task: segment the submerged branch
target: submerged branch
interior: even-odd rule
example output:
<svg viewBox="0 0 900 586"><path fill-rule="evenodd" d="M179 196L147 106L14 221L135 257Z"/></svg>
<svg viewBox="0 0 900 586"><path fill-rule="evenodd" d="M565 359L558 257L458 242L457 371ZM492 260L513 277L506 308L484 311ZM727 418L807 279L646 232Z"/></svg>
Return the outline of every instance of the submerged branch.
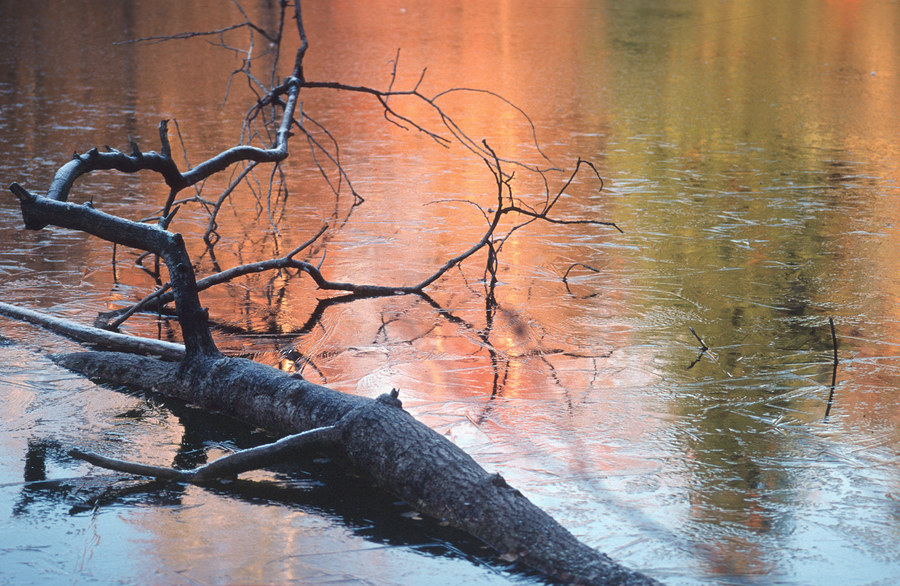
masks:
<svg viewBox="0 0 900 586"><path fill-rule="evenodd" d="M183 345L164 341L123 334L87 326L24 308L0 302L0 314L15 319L28 322L73 340L117 351L159 356L169 360L181 360L185 354L185 349Z"/></svg>
<svg viewBox="0 0 900 586"><path fill-rule="evenodd" d="M395 391L373 400L334 391L259 363L221 355L211 336L207 311L200 303L199 290L254 272L292 269L308 273L321 289L347 291L355 297L416 293L428 301L424 289L483 248L487 250L485 281L491 278L485 305L493 306L500 251L512 232L533 222L614 224L610 222L556 220L549 214L584 165L594 166L580 159L569 179L555 196L550 197L546 169L501 158L486 142L475 143L435 101L447 91L430 99L420 92L421 77L412 90L394 91L394 75L388 92L334 83L306 82L302 62L308 46L299 0L293 1L300 42L291 76L257 100L247 118L265 126L259 136L249 131L241 137L251 143L264 135L266 148L242 144L226 149L182 174L173 160L165 121L160 124L161 153L142 153L133 141L130 154L92 150L60 167L45 197L14 183L9 188L19 200L27 229L53 225L76 230L157 255L167 266L172 290L158 296L173 299L185 342L184 358L177 363L121 354L88 352L53 357L59 365L109 384L124 384L193 403L199 407L225 413L275 433L296 434L274 443L227 456L194 470L184 471L132 463L78 450L71 453L95 464L132 473L186 482L210 481L286 460L299 449L326 445L336 450L342 464L412 505L416 510L467 532L488 544L507 560L516 560L558 581L588 584L656 584L652 579L623 567L604 554L584 544L497 474L490 474L450 440L421 423L403 409ZM454 138L486 164L496 183L496 209L485 214L489 224L480 239L416 286L357 285L326 280L318 266L294 258L326 230L281 258L243 265L197 281L183 238L167 229L178 208L175 200L178 191L201 182L239 162L276 164L287 158L292 127L298 123L299 93L303 87L369 93L379 100L390 123L417 130L444 147L452 140L396 112L389 99L407 95L427 103ZM130 221L95 210L91 203L79 205L67 201L74 182L83 174L109 168L128 174L147 169L161 174L169 188L169 197L156 225ZM514 198L512 186L515 174L504 170L505 165L539 174L547 191L541 211ZM518 218L504 237L496 237L503 218ZM256 90L260 85L247 66L250 50L241 69ZM493 308L489 306L487 320L493 320ZM340 169L339 158L328 156ZM209 227L215 225L216 206ZM282 18L287 3L281 0Z"/></svg>
<svg viewBox="0 0 900 586"><path fill-rule="evenodd" d="M260 469L289 460L292 453L305 449L335 445L339 439L338 429L335 425L316 428L284 437L275 442L239 451L222 457L210 463L191 470L182 470L166 467L142 464L111 458L76 448L68 452L71 456L84 460L96 466L121 472L160 479L196 483L232 478L243 472Z"/></svg>
<svg viewBox="0 0 900 586"><path fill-rule="evenodd" d="M830 413L832 407L836 382L838 363L838 343L836 335L833 317L829 316L829 322L832 341L833 359L831 384L824 418L827 419Z"/></svg>

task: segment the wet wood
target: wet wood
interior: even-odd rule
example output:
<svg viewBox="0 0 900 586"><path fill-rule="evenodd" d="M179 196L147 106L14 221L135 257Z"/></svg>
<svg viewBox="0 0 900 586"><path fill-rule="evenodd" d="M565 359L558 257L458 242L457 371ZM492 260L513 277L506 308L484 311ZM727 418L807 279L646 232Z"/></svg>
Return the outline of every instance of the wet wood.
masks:
<svg viewBox="0 0 900 586"><path fill-rule="evenodd" d="M174 362L136 354L108 352L83 352L54 356L57 364L101 382L155 392L235 417L278 434L294 434L327 428L315 438L326 443L349 469L368 478L424 513L465 531L495 548L506 559L517 561L559 581L583 584L654 584L652 579L619 565L608 556L584 544L497 474L490 474L453 443L408 415L397 398L388 393L375 400L340 393L252 361L222 356L210 334L207 310L200 303L197 281L181 235L166 229L173 214L172 202L178 192L239 162L276 162L288 157L288 140L301 87L317 87L304 80L302 62L307 45L298 1L293 3L301 43L292 76L259 102L282 108L274 143L269 149L242 145L229 148L182 174L171 156L165 120L160 125L161 153L143 153L133 142L130 155L113 149L77 154L58 170L47 192L40 195L14 182L9 188L19 201L26 228L36 230L52 225L78 230L114 243L157 254L166 265L184 344L184 358ZM67 200L76 179L90 172L113 169L128 174L148 169L159 174L171 191L157 226L128 220L96 210L92 203L75 204ZM419 291L485 244L503 213L523 210L503 206L504 185L513 176L500 171L500 159L483 143L497 181L499 205L490 229L479 244L449 262L415 289ZM248 456L236 458L234 467L169 477L186 481L205 480L219 473L233 474L246 469ZM81 331L81 341L110 344L116 341ZM526 212L528 216L545 218L562 191L538 214ZM256 463L264 466L267 457L288 457L276 449ZM93 462L117 467L121 464L95 457ZM136 467L137 474L153 474L151 467ZM135 345L128 351L148 351Z"/></svg>
<svg viewBox="0 0 900 586"><path fill-rule="evenodd" d="M453 443L410 416L399 401L388 393L375 400L344 394L246 359L220 357L196 358L186 362L169 362L131 354L100 352L85 352L53 356L59 365L105 383L122 384L176 398L213 410L239 417L248 422L279 433L296 433L335 425L338 435L328 438L333 452L350 470L371 479L421 512L481 539L508 560L514 560L555 579L571 584L656 584L653 579L622 566L604 554L584 544L497 474L489 473Z"/></svg>

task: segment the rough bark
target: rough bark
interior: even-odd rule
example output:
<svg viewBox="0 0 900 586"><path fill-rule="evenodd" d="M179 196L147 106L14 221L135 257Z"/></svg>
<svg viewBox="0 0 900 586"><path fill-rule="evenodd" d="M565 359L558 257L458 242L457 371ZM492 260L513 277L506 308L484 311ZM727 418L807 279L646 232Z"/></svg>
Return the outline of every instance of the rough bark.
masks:
<svg viewBox="0 0 900 586"><path fill-rule="evenodd" d="M243 145L230 148L182 174L171 157L165 123L160 124L161 153L143 153L133 144L131 153L90 151L74 157L59 169L45 195L34 193L15 183L9 187L19 201L26 228L38 230L50 224L92 234L108 241L154 253L166 263L185 348L184 359L174 362L123 353L87 352L55 356L60 365L100 381L143 388L234 416L276 433L293 434L334 426L334 430L321 435L348 467L400 497L421 512L444 521L488 543L507 559L514 559L559 581L588 584L652 584L656 581L616 563L607 556L582 543L497 474L490 474L451 442L411 417L396 398L388 394L374 400L343 394L249 360L223 357L210 334L207 310L201 305L195 275L181 235L166 229L175 211L170 206L176 193L240 161L277 162L285 159L300 88L324 87L304 81L302 63L307 46L298 0L294 5L301 44L292 73L282 85L272 90L263 102L282 108L274 142L268 149ZM85 173L107 169L130 173L148 169L161 175L171 192L158 226L133 222L98 211L91 203L77 204L67 201L72 185ZM482 246L493 245L493 232L503 213L524 213L528 220L545 219L561 192L538 212L503 204L509 177L500 168L500 160L485 143L483 155L498 183L498 208L487 234L477 246L449 261L432 277L414 288L418 292ZM309 265L297 267L317 276L318 269ZM386 93L378 95L388 112ZM330 284L340 290L345 284Z"/></svg>
<svg viewBox="0 0 900 586"><path fill-rule="evenodd" d="M105 214L88 205L79 205L31 193L15 183L10 188L18 198L27 227L38 229L49 224L80 230L110 241L154 252L167 263L187 353L181 362L167 362L139 356L107 353L83 353L58 356L59 364L104 382L135 385L234 416L277 433L296 433L336 424L341 437L334 447L350 468L371 479L425 513L480 538L509 559L515 559L560 581L589 584L652 584L653 580L616 564L609 557L585 545L496 474L491 475L447 439L413 419L387 395L375 401L333 391L252 361L222 356L209 333L207 313L200 303L195 277L181 237L157 226L136 223Z"/></svg>
<svg viewBox="0 0 900 586"><path fill-rule="evenodd" d="M408 414L397 399L385 394L375 400L345 394L309 382L264 365L239 358L209 357L178 363L127 354L103 352L85 352L54 356L57 364L97 380L140 388L191 402L206 408L232 415L278 433L295 433L336 425L339 438L329 446L351 470L374 481L421 512L463 530L487 543L507 559L513 559L561 582L584 584L656 584L653 579L624 567L580 541L497 474L490 474L458 447Z"/></svg>

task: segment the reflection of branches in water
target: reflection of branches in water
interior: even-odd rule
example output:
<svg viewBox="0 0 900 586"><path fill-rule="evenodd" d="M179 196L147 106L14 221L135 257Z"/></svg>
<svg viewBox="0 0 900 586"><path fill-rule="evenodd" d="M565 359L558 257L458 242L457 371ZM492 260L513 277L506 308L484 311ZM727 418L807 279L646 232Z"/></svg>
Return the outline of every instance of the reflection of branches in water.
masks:
<svg viewBox="0 0 900 586"><path fill-rule="evenodd" d="M573 412L577 405L571 396L571 388L560 378L557 366L547 357L554 356L561 356L579 359L590 359L592 366L592 379L585 393L593 389L599 374L598 359L608 358L613 354L612 350L602 354L586 354L566 351L559 349L535 349L526 353L512 356L497 351L493 346L487 345L486 347L490 357L493 374L492 390L488 402L484 405L480 414L475 423L480 424L485 420L492 409L491 402L496 398L501 396L507 380L510 369L513 363L537 359L546 366L551 380L564 394L569 412Z"/></svg>
<svg viewBox="0 0 900 586"><path fill-rule="evenodd" d="M295 67L295 76L280 84L276 75L286 14L283 2L275 26L270 32L254 23L238 5L244 21L234 27L137 40L146 43L201 37L218 37L220 46L239 54L242 63L231 76L244 76L257 101L245 112L239 145L175 177L169 169L170 195L156 217L162 227L167 227L182 207L197 205L208 214L203 239L206 247L199 260L207 260L217 272L199 281L200 290L217 285L226 285L235 299L243 299L244 325L220 324L217 329L243 335L273 335L277 352L278 340L310 333L329 307L366 298L413 294L430 304L439 316L467 330L477 329L436 302L424 291L454 268L465 278L462 265L479 252L485 254L482 276L485 324L476 332L494 370L491 397L501 396L509 372L511 358L491 341L498 315L510 313L499 305L495 293L503 248L517 231L537 221L560 225L585 224L621 229L613 222L590 219L570 219L553 217L554 208L584 171L603 189L603 180L593 163L579 158L570 173L556 167L540 147L533 121L522 109L494 91L468 88L450 88L429 96L421 92L425 69L410 89L398 89L399 50L393 61L387 89L306 80L301 67ZM418 132L443 147L458 144L484 163L497 188L491 209L469 200L461 200L477 209L487 224L479 240L414 285L366 284L333 281L325 277L322 267L328 243L362 201L343 165L339 142L327 127L304 111L296 96L300 90L325 91L372 96L380 105L384 119L397 127ZM223 271L214 251L221 238L219 231L220 216L239 188L249 190L256 202L257 224L265 219L269 227L256 238L245 238L237 248L239 263L245 250L259 251L270 237L276 256L282 243L278 225L288 209L288 189L281 162L286 155L286 140L293 129L305 135L310 159L327 187L336 196L328 233L323 230L287 255L267 261L246 263ZM443 108L445 98L471 95L487 96L514 110L530 128L531 141L547 167L501 156L486 140L477 141ZM319 290L348 293L318 300L305 323L286 331L279 316L286 311L287 289L295 276L309 275ZM270 278L261 290L269 310L261 328L250 316L253 301L250 289L232 285L235 278L270 271ZM160 309L173 298L155 272L160 289L125 312L114 324L118 325L138 310ZM228 185L214 199L204 199L200 181L234 164ZM512 186L517 172L538 179L544 190L532 203L515 194ZM425 106L442 128L436 131L402 112L398 107L404 99ZM257 78L253 65L266 53L272 59L268 85ZM238 29L248 32L246 47L239 49L225 37ZM345 212L340 212L339 197L345 185L355 199ZM159 126L163 155L171 158L165 121ZM195 196L176 200L176 194L187 185L195 187ZM258 175L262 162L273 164L267 178ZM261 35L269 41L260 53L256 48L256 36ZM385 336L388 323L383 314L377 336ZM306 35L301 29L300 57L306 49ZM557 174L562 174L561 186L552 188ZM593 268L577 262L566 272L563 283L574 266ZM311 355L295 358L313 365ZM273 143L279 147L278 156L271 155ZM555 384L561 384L550 364ZM320 256L318 265L308 260ZM557 352L540 350L537 355Z"/></svg>
<svg viewBox="0 0 900 586"><path fill-rule="evenodd" d="M590 389L599 376L599 359L611 356L612 350L602 353L581 352L545 345L543 335L536 341L537 347L514 353L502 349L494 339L500 328L517 339L532 338L527 325L516 311L505 308L496 298L496 281L484 294L483 325L478 325L465 320L424 293L410 297L416 303L425 302L437 317L465 332L473 333L478 342L472 355L483 353L491 370L490 392L483 412L475 423L481 423L491 409L490 402L502 396L514 364L536 359L544 364L552 383L564 392L570 412L580 403L571 396L572 389L558 375L558 366L551 360L552 356L590 360L592 374ZM245 327L234 324L215 324L216 329L239 337L268 338L271 342L270 352L281 357L285 362L279 364L280 368L301 373L309 367L322 382L329 378L318 362L323 359L330 360L347 349L334 349L328 352L319 350L321 343L315 343L313 347L303 348L301 341L320 328L326 338L336 325L325 327L325 314L333 307L379 297L378 295L349 294L319 300L304 325L288 331L281 328L282 322L272 321L268 328L262 331L248 323ZM374 334L373 343L396 338L389 331L389 326L400 319L395 310L384 308L380 314L380 323ZM399 341L406 345L428 337L438 328L438 322L432 322L429 327ZM267 351L258 349L246 356L255 357ZM413 308L403 309L402 314L409 314Z"/></svg>
<svg viewBox="0 0 900 586"><path fill-rule="evenodd" d="M387 331L389 325L398 322L402 320L402 315L406 313L393 312L394 316L386 320L383 312L380 316L381 324L375 334L373 340L372 344L379 344L379 337L386 343L392 340ZM411 345L420 340L425 339L438 328L438 324L432 320L430 326L412 336L408 336L401 340L393 338L394 342Z"/></svg>
<svg viewBox="0 0 900 586"><path fill-rule="evenodd" d="M257 479L241 479L205 485L203 489L216 498L233 499L253 505L264 503L329 517L355 535L369 542L394 547L400 546L431 555L463 559L480 566L502 568L506 575L520 571L501 561L497 554L467 534L446 526L439 521L414 514L413 509L386 492L374 488L370 482L353 476L331 461L328 452L313 452L295 455L289 465L279 467ZM108 506L148 506L179 507L185 505L186 484L108 474L47 478L48 461L71 470L74 462L63 442L53 439L33 438L28 441L22 483L6 483L7 488L19 486L19 495L12 508L13 517L46 516L49 504L68 508L69 515L96 512ZM271 442L272 438L232 418L203 411L173 400L161 399L160 407L176 418L182 432L182 439L171 458L177 469L192 468L207 461L210 446L233 450L248 448ZM121 416L139 419L145 408L138 407Z"/></svg>
<svg viewBox="0 0 900 586"><path fill-rule="evenodd" d="M297 374L303 376L305 368L308 366L313 370L320 380L322 384L328 384L328 378L324 371L317 365L314 359L319 356L314 357L309 353L304 354L293 348L282 352L285 359L290 361L292 367Z"/></svg>
<svg viewBox="0 0 900 586"><path fill-rule="evenodd" d="M832 374L830 387L824 419L827 420L832 407L838 367L838 344L833 317L829 315L829 322L832 341L833 360L832 365Z"/></svg>
<svg viewBox="0 0 900 586"><path fill-rule="evenodd" d="M705 357L721 368L722 372L730 378L734 376L720 363L718 354L712 351L691 326L687 327L700 344L700 351L696 358L686 367L686 370L690 370Z"/></svg>
<svg viewBox="0 0 900 586"><path fill-rule="evenodd" d="M298 265L294 257L311 246L324 234L329 226L325 225L311 238L298 246L283 257L238 266L203 278L197 281L197 288L199 292L220 284L227 284L238 277L270 271L276 271L274 278L279 276L283 270L287 276L291 274L283 269ZM166 291L171 285L166 283L136 304L142 308L147 307L159 310L164 306L174 301L174 294ZM134 307L101 314L101 320L108 320L113 317L123 314L131 315L134 311ZM124 320L118 320L109 325L117 327Z"/></svg>
<svg viewBox="0 0 900 586"><path fill-rule="evenodd" d="M687 326L693 336L697 339L700 344L700 351L698 355L691 363L687 368L688 371L693 368L696 364L700 362L705 354L709 351L709 347L705 343L691 326Z"/></svg>
<svg viewBox="0 0 900 586"><path fill-rule="evenodd" d="M600 273L600 270L583 263L577 262L570 265L561 279L565 286L568 293L578 299L586 299L596 297L598 293L593 293L580 297L575 296L569 285L568 278L572 270L577 267L582 267L596 273Z"/></svg>
<svg viewBox="0 0 900 586"><path fill-rule="evenodd" d="M72 459L67 453L67 449L56 439L30 438L27 443L24 465L23 480L19 497L12 508L12 516L17 517L29 515L32 504L43 504L48 501L67 504L71 507L70 514L75 514L85 510L91 510L104 503L113 502L131 494L142 493L148 485L148 480L124 479L118 476L93 476L86 478L47 478L47 463L52 462L68 467L72 465ZM152 480L151 485L158 490L160 483ZM44 515L45 509L42 505L38 510ZM154 499L159 499L161 495L152 495Z"/></svg>
<svg viewBox="0 0 900 586"><path fill-rule="evenodd" d="M481 331L479 337L488 353L493 374L491 392L488 402L484 406L475 422L478 426L486 419L492 408L493 400L501 396L507 382L512 362L526 360L537 356L549 369L551 379L565 394L570 411L573 407L568 389L558 377L555 366L547 359L547 355L558 354L574 357L588 357L558 349L543 349L543 338L538 341L539 347L511 357L508 352L499 352L491 338L499 315L505 316L514 337L518 339L528 337L526 326L515 312L505 309L496 301L496 279L492 279L486 286L485 303L485 326ZM596 360L594 362L596 374Z"/></svg>
<svg viewBox="0 0 900 586"><path fill-rule="evenodd" d="M485 326L480 337L489 354L493 376L491 393L489 399L484 405L479 415L473 422L477 426L482 425L492 411L494 399L501 396L507 381L512 362L537 358L547 366L550 378L564 393L570 414L575 408L570 394L570 390L559 377L555 366L547 357L551 355L561 355L574 358L588 358L592 360L594 375L591 386L598 375L597 359L611 356L612 351L602 354L585 354L558 349L543 347L543 335L538 342L538 347L512 357L507 352L500 353L491 341L491 336L496 323L496 317L501 314L507 316L514 334L518 338L525 338L525 325L515 313L503 308L496 300L496 280L490 280L485 297Z"/></svg>
<svg viewBox="0 0 900 586"><path fill-rule="evenodd" d="M56 460L65 459L65 450L57 440L49 439L40 439L30 438L27 442L27 447L24 462L24 473L23 477L25 482L33 482L47 479L46 470L48 457L51 461Z"/></svg>
<svg viewBox="0 0 900 586"><path fill-rule="evenodd" d="M306 365L311 366L323 380L328 379L316 364L316 358L330 357L314 351L301 351L299 342L318 328L327 333L334 329L324 327L324 317L330 308L367 299L372 299L382 296L350 293L346 295L337 296L318 300L315 307L310 313L305 323L298 327L290 330L283 330L280 321L264 332L253 326L244 327L233 323L212 323L216 330L239 337L268 338L272 341L271 351L278 354L291 362L291 367L301 372ZM412 297L417 302L424 302L441 318L455 325L474 330L472 325L439 304L425 293ZM382 323L375 335L383 334L386 338L386 327L392 320L381 317ZM425 337L437 327L434 323L428 330L406 341L410 343Z"/></svg>

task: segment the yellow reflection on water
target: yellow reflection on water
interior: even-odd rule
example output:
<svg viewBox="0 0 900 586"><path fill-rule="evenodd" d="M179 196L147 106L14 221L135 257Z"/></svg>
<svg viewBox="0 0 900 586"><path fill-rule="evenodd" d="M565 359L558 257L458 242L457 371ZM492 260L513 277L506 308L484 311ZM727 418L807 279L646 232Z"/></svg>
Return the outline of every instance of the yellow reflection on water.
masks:
<svg viewBox="0 0 900 586"><path fill-rule="evenodd" d="M411 296L330 306L308 332L299 330L324 295L301 275L258 275L202 295L216 319L240 334L217 333L228 351L248 353L336 388L373 396L395 386L416 414L547 500L589 495L559 514L585 526L608 515L595 483L601 478L697 548L701 575L814 575L802 541L824 513L810 485L832 481L832 497L849 510L852 499L835 479L866 469L869 445L885 450L884 475L857 478L878 496L864 514L890 520L897 483L898 395L898 157L900 88L897 3L883 2L757 2L320 2L304 5L311 42L307 78L386 87L399 46L397 88L413 86L427 65L421 89L429 95L449 87L486 87L525 109L552 164L569 169L579 155L596 163L607 186L581 174L556 210L560 217L616 221L626 234L596 227L532 224L503 243L496 308L484 306L484 257L476 257L430 291L449 317ZM411 285L480 237L485 225L479 209L496 205L496 185L483 163L459 148L443 149L425 136L387 124L376 102L329 91L304 92L304 110L326 125L341 142L346 169L366 202L354 209L348 192L334 198L301 140L285 166L291 194L271 208L250 191L238 192L222 214L216 261L225 267L285 253L329 223L322 271L333 280ZM237 87L222 107L225 80L237 64L203 43L102 48L108 68L87 67L60 32L76 27L104 40L207 28L231 18L215 1L176 8L163 3L124 3L106 15L108 31L83 12L66 12L67 28L32 6L33 35L7 79L20 93L3 93L4 109L17 109L9 150L20 154L35 186L72 150L125 141L129 133L154 149L157 118L177 117L192 164L236 140L246 95ZM108 248L79 237L44 250L35 239L21 266L41 275L52 272L47 255L78 266L53 275L52 285L93 287L84 316L105 308L107 294L137 301L153 284L143 273L120 269L113 279ZM547 166L521 113L491 95L459 92L439 100L476 142L484 138L503 156ZM95 192L97 206L147 214L167 195L154 176L104 179L78 192L77 202ZM68 97L60 116L78 113L78 128L53 127L42 108L17 106L24 96L50 92L42 68L55 80L51 91ZM4 290L40 305L57 305L58 292L24 274L4 282ZM833 416L821 425L831 372L828 316L836 318L841 356ZM835 558L854 548L856 518L841 510L826 521L852 527L833 531ZM395 107L441 133L438 119L420 103L397 99ZM515 193L540 204L542 183L518 168ZM226 527L227 511L186 510L189 523ZM179 231L203 231L203 211L184 210L175 223ZM182 518L146 530L168 544ZM837 460L834 476L817 477L822 452ZM129 326L146 335L160 334L155 319ZM653 531L625 522L622 540ZM651 567L655 560L627 548L620 553ZM203 188L213 198L228 182L221 178ZM212 547L199 532L186 537L200 549ZM568 174L552 173L549 189L554 194ZM288 543L296 537L289 528L271 534ZM712 351L701 356L692 326ZM796 571L777 553L782 548L796 558ZM204 274L215 270L207 253L198 268ZM289 364L284 350L297 351L305 360ZM316 265L323 258L324 244L308 254ZM606 528L588 534L602 546ZM270 213L281 218L277 234L269 224ZM241 577L261 580L258 566ZM26 246L7 235L6 247ZM173 325L161 335L178 337Z"/></svg>

